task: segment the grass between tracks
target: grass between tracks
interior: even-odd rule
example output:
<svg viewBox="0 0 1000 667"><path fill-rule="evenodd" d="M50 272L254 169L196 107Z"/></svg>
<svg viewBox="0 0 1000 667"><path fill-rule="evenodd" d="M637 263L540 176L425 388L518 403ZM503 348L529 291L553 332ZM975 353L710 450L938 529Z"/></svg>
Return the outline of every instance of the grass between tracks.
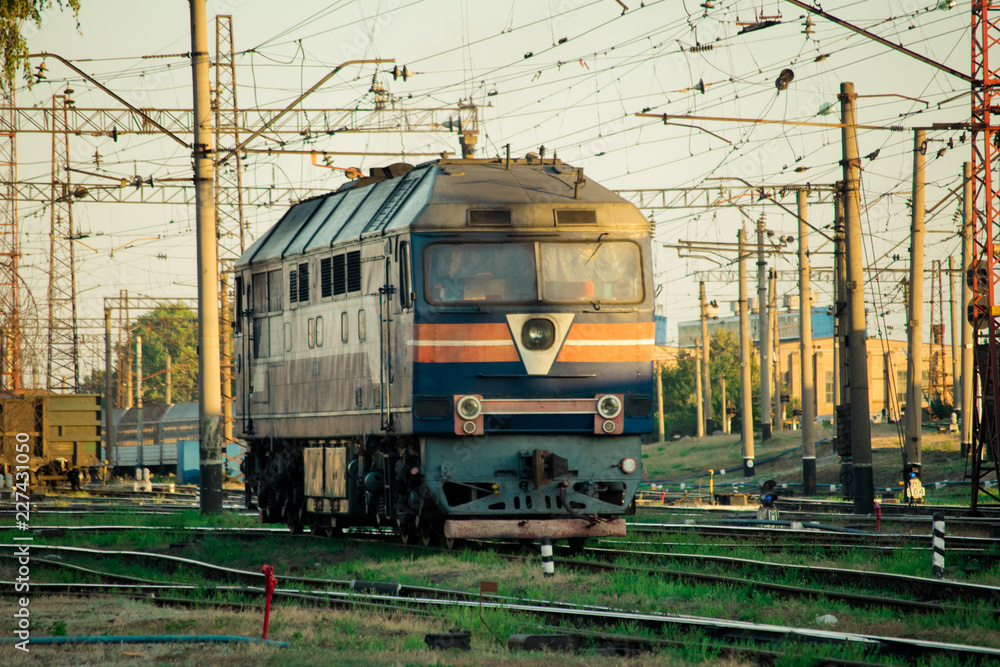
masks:
<svg viewBox="0 0 1000 667"><path fill-rule="evenodd" d="M501 595L613 607L630 611L677 614L943 641L1000 648L1000 625L995 611L984 605L966 604L971 610L906 616L879 608L859 609L838 602L787 598L755 589L751 584L727 586L683 583L635 572L581 573L557 566L556 577L544 578L538 558L514 562L488 551L443 552L372 541L336 540L281 534L244 540L232 535L195 535L181 528L194 525L255 526L253 518L228 516L205 518L192 511L170 516L107 515L73 518L45 516L41 508L32 517L32 524L61 523L162 525L176 530L82 533L36 537L34 543L165 553L255 572L266 562L274 567L281 588L299 587L281 579L288 576L385 581L476 591L481 580L499 581ZM29 656L0 645L1 664L64 665L125 665L143 657L143 664L313 665L317 664L578 665L744 665L756 661L722 657L706 636L670 634L667 639L685 639L684 646L633 658L603 657L590 650L574 656L509 652L495 641L492 632L504 640L512 633L544 632L545 620L489 610L483 612L484 627L476 609L445 609L424 613L357 608L349 611L312 608L279 600L272 611L270 638L293 642L290 649L234 645L141 645L77 647L33 647ZM168 634L227 634L259 636L261 597L228 592L169 595L246 604L246 609L163 607L127 598L64 598L30 593L33 635ZM925 575L929 568L929 551L900 550L881 557L858 551L832 557L821 552L764 553L720 539L686 534L644 537L644 550L724 555L764 560ZM166 582L201 585L242 584L195 567L146 559L76 555L60 552L60 561L103 571ZM789 644L769 649L785 652L776 665L814 665L820 656L859 661L866 658L859 647L817 647ZM709 564L689 564L678 561L657 564L666 569L711 572L818 589L819 585L798 575L770 575ZM434 653L426 648L423 635L452 628L472 631L473 652ZM30 577L33 583L101 581L99 577L41 564L47 553L35 550ZM949 556L949 578L994 585L1000 584L1000 563L984 567ZM15 574L10 560L0 560L0 578L10 581ZM13 595L3 590L0 615L9 618ZM827 613L838 618L834 626L821 625L816 618ZM643 628L619 627L622 634L656 634ZM643 567L650 562L622 557L620 563ZM927 666L959 665L958 661L926 660ZM0 531L0 541L9 543L15 531ZM894 665L893 659L867 657L873 661ZM885 591L852 590L886 596Z"/></svg>
<svg viewBox="0 0 1000 667"><path fill-rule="evenodd" d="M743 477L740 435L720 435L649 444L643 447L643 472L648 479L669 481L668 489L676 490L681 482L697 497L699 485L703 497L708 498L709 469L715 470L714 481L717 494L734 482L756 484L772 478L779 483L798 483L802 481L801 450L789 451L801 445L801 431L780 431L764 444L755 433L756 477L747 479ZM922 435L922 478L929 503L954 503L966 505L970 504L970 486L963 481L971 461L962 455L958 434L941 434L925 429ZM895 424L872 424L872 454L874 479L876 487L894 489L897 498L901 495L903 475L902 441ZM824 498L829 485L840 486L840 461L831 443L816 445L817 481ZM832 428L817 426L814 437L818 440L833 437ZM982 494L979 499L986 504L995 502Z"/></svg>

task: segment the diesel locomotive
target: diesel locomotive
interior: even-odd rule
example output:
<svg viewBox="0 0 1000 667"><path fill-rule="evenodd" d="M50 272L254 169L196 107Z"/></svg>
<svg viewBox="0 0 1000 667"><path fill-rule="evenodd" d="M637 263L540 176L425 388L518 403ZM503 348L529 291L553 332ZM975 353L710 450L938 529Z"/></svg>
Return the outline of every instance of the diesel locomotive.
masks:
<svg viewBox="0 0 1000 667"><path fill-rule="evenodd" d="M295 204L235 264L234 325L237 429L249 447L242 466L249 493L255 493L262 521L329 535L350 526L392 526L404 540L471 537L558 538L623 535L641 477L640 437L653 429L653 302L650 224L635 206L544 152L516 159L441 159L415 166L399 163L377 169L331 193Z"/></svg>

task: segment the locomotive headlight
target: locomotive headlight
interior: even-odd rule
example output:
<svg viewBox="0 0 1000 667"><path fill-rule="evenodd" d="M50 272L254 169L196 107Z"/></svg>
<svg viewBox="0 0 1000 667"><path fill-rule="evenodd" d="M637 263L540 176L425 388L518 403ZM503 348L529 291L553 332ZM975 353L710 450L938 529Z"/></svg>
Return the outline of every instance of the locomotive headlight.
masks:
<svg viewBox="0 0 1000 667"><path fill-rule="evenodd" d="M638 462L633 458L629 457L622 460L620 466L623 472L627 474L631 474L635 472L638 468Z"/></svg>
<svg viewBox="0 0 1000 667"><path fill-rule="evenodd" d="M481 413L482 407L480 401L474 396L464 396L457 402L457 412L464 420L475 420Z"/></svg>
<svg viewBox="0 0 1000 667"><path fill-rule="evenodd" d="M612 419L618 416L622 409L622 404L619 398L613 395L605 395L598 398L597 403L597 410L600 415L606 419Z"/></svg>
<svg viewBox="0 0 1000 667"><path fill-rule="evenodd" d="M527 321L522 328L522 341L525 347L529 350L535 351L548 349L553 345L555 338L555 326L551 320L539 318L535 318Z"/></svg>

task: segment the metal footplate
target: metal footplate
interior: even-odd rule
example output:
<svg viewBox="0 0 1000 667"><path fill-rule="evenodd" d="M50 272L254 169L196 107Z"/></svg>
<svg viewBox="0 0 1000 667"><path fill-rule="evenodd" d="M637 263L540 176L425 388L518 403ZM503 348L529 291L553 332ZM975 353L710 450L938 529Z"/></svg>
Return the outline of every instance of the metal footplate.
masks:
<svg viewBox="0 0 1000 667"><path fill-rule="evenodd" d="M626 524L623 518L601 520L592 524L587 519L503 520L488 519L480 520L446 520L444 526L444 533L447 538L469 539L478 538L499 538L536 539L547 537L554 539L580 537L626 536Z"/></svg>

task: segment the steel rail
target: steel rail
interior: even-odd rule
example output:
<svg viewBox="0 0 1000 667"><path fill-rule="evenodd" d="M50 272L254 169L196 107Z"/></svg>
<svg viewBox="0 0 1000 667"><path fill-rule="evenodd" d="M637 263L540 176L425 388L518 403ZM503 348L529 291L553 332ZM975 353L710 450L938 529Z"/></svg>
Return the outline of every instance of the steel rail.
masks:
<svg viewBox="0 0 1000 667"><path fill-rule="evenodd" d="M617 558L627 556L664 560L685 560L733 567L752 568L785 574L794 573L811 580L831 580L841 584L850 583L869 585L877 589L903 590L935 599L959 599L987 601L995 604L1000 603L1000 587L925 578L907 575L793 564L784 564L765 561L720 556L649 551L626 551L589 547L584 549L585 553Z"/></svg>
<svg viewBox="0 0 1000 667"><path fill-rule="evenodd" d="M778 594L785 597L804 598L816 598L842 602L852 606L864 608L880 607L913 613L932 613L957 612L980 613L982 609L886 597L807 588L704 573L679 571L660 568L642 568L606 562L556 558L555 562L571 569L593 572L605 572L609 571L632 572L684 582L693 582L732 586L747 586L760 591Z"/></svg>
<svg viewBox="0 0 1000 667"><path fill-rule="evenodd" d="M561 619L570 623L587 623L600 626L631 624L661 631L694 630L713 638L731 641L774 642L784 641L850 645L882 653L906 656L910 658L940 655L959 657L969 664L991 664L1000 659L1000 649L916 639L838 632L806 628L678 615L642 613L603 607L561 607L540 601L530 604L485 600L461 600L381 594L363 594L341 591L332 591L303 593L292 589L276 589L273 595L293 599L357 606L383 605L396 612L451 607L477 608ZM202 587L179 585L82 584L78 583L33 584L34 588L45 591L90 593L109 590L143 590L154 592L177 590L197 591L202 589L211 591L262 595L262 587ZM13 585L14 582L0 581L0 585Z"/></svg>

